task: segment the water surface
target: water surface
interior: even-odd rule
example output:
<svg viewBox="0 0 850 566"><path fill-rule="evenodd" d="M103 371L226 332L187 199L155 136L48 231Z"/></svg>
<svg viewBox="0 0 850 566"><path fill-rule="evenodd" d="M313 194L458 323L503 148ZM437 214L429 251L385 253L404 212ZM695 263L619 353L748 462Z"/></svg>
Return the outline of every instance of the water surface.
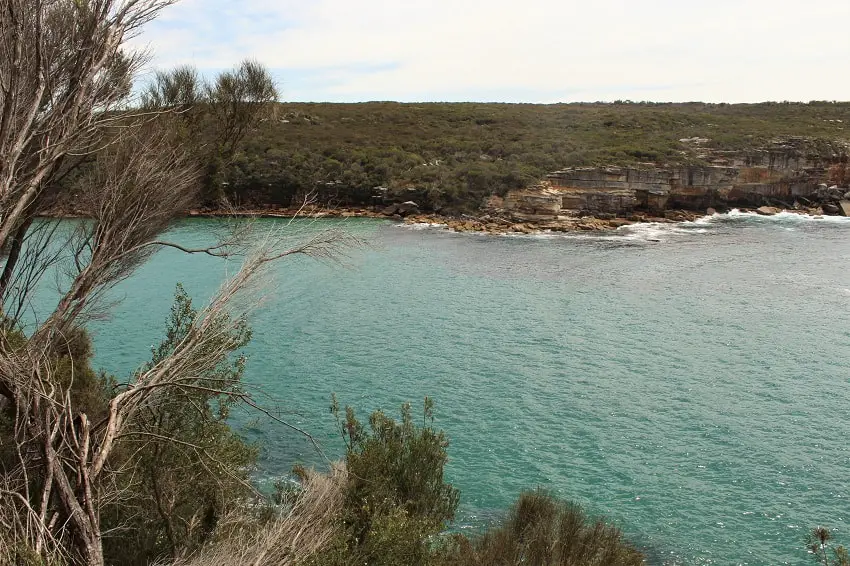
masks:
<svg viewBox="0 0 850 566"><path fill-rule="evenodd" d="M482 236L396 226L383 221L351 220L344 226L372 241L372 248L352 251L346 268L300 259L283 262L252 324L254 331L247 378L286 419L313 433L332 456L341 454L327 407L332 392L365 415L375 408L395 413L401 402L435 398L438 424L451 438L448 478L463 491L458 524L477 527L493 519L524 488L542 486L616 520L632 538L649 549L652 563L717 564L800 564L808 561L802 542L808 529L820 524L835 526L838 539L850 543L847 512L850 346L850 220L732 214L679 225L640 225L601 235ZM201 301L211 294L232 266L166 249L116 291L123 298L110 320L95 325L97 365L125 374L144 361L160 336L177 280ZM260 478L265 481L285 474L294 462L322 462L302 436L254 414L238 420L241 431L264 446ZM217 220L187 220L169 236L183 243L207 242ZM325 226L320 222L298 228L306 232Z"/></svg>

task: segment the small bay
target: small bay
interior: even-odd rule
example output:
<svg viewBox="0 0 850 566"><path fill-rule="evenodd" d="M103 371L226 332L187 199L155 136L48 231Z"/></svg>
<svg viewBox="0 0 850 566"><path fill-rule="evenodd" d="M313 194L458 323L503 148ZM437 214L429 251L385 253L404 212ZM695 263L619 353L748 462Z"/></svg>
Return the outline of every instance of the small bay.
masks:
<svg viewBox="0 0 850 566"><path fill-rule="evenodd" d="M259 402L316 437L330 457L340 456L341 448L328 407L332 392L364 417L375 408L397 415L399 405L409 400L417 411L425 395L435 400L437 423L450 437L448 477L462 492L457 526L478 528L497 518L523 488L543 487L614 520L659 564L805 564L804 535L817 524L834 527L837 540L849 543L850 404L850 218L815 219L789 214L767 217L734 213L676 225L649 224L626 227L610 233L503 237L451 233L432 227L411 227L375 220L297 222L288 228L294 236L339 226L370 241L367 248L350 250L342 266L298 257L277 264L250 322L254 332L246 377ZM160 340L177 281L202 304L237 265L165 249L115 289L110 319L93 323L97 367L124 376L146 361L151 346ZM303 436L263 416L247 412L236 415L234 425L263 448L259 480L265 484L286 476L294 463L321 466L323 461ZM167 237L189 246L209 241L224 221L191 219L178 224ZM283 220L261 220L259 228L284 226Z"/></svg>

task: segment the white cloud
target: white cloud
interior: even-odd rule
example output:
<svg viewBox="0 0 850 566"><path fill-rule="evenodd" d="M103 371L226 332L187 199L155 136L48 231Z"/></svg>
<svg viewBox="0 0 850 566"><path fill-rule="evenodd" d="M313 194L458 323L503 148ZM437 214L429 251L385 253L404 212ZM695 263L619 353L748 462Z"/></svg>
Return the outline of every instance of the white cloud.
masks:
<svg viewBox="0 0 850 566"><path fill-rule="evenodd" d="M274 69L281 80L286 100L508 100L537 102L626 99L727 101L848 99L850 76L845 70L850 47L846 26L850 18L850 4L844 0L817 0L791 5L775 0L643 0L525 1L435 0L425 3L390 3L379 0L241 0L185 0L170 8L137 40L153 49L159 67L191 62L203 69L227 68L244 57L254 57Z"/></svg>

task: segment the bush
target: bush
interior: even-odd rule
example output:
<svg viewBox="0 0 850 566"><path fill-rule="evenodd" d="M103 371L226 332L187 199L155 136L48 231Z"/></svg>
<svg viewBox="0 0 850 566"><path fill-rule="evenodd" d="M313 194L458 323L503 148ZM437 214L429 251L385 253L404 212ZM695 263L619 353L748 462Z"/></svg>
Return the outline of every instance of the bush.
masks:
<svg viewBox="0 0 850 566"><path fill-rule="evenodd" d="M138 422L139 434L124 440L112 463L128 472L118 475L122 488L122 498L103 512L103 525L113 533L104 539L104 551L108 562L117 566L142 566L164 556L175 558L200 548L216 531L221 518L247 505L255 493L250 484L250 473L255 465L257 450L232 431L227 422L229 411L241 391L245 358L241 356L201 373L194 382L173 391L167 401L142 413ZM188 294L178 285L164 341L152 351L152 364L164 359L185 337L197 313ZM221 339L231 351L241 348L250 340L250 330L241 323L234 335L222 331Z"/></svg>
<svg viewBox="0 0 850 566"><path fill-rule="evenodd" d="M456 535L435 555L434 566L635 566L643 564L644 560L642 553L623 540L621 530L599 520L593 521L575 504L560 501L548 493L539 491L522 493L502 525L470 540L462 535Z"/></svg>
<svg viewBox="0 0 850 566"><path fill-rule="evenodd" d="M448 441L444 433L433 429L433 406L430 399L425 398L422 427L414 425L410 404L405 404L401 410L401 421L397 422L380 411L372 413L367 429L356 419L353 409L346 407L344 418L334 397L331 409L347 447L346 454L347 483L341 520L343 533L328 550L314 558L312 564L321 565L365 564L394 566L427 564L430 558L430 537L439 534L454 517L460 492L444 481L443 471L446 462Z"/></svg>

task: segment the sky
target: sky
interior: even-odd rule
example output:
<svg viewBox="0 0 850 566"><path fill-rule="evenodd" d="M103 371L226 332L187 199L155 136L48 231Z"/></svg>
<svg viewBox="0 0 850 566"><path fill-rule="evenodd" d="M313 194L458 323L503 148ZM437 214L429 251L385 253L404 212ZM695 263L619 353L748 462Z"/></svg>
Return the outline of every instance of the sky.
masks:
<svg viewBox="0 0 850 566"><path fill-rule="evenodd" d="M166 9L133 40L133 46L150 50L152 70L191 63L208 76L253 57L273 71L284 101L494 101L539 103L624 100L728 102L850 100L850 1L846 0L570 0L183 0Z"/></svg>

